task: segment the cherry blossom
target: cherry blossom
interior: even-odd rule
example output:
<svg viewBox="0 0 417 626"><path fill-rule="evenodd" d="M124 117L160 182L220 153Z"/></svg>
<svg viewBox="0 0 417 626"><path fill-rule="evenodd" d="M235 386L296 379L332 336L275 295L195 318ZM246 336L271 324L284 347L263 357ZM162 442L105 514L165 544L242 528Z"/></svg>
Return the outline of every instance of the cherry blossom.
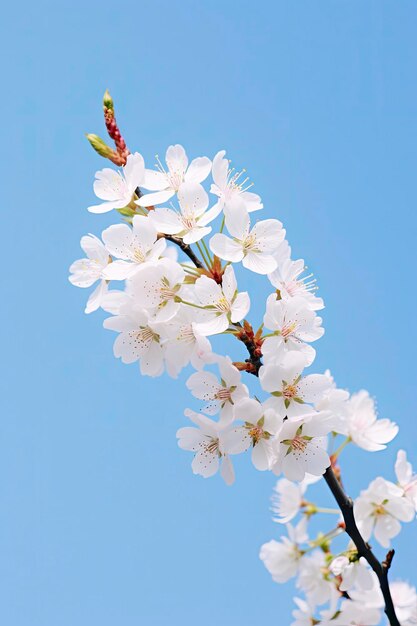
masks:
<svg viewBox="0 0 417 626"><path fill-rule="evenodd" d="M164 238L157 240L157 231L147 217L135 215L132 220L132 229L126 224L113 225L102 232L102 237L107 249L113 257L117 259L107 266L104 272L105 278L109 280L123 280L131 277L147 262L157 261L166 249L166 242Z"/></svg>
<svg viewBox="0 0 417 626"><path fill-rule="evenodd" d="M116 358L121 358L122 362L128 364L139 360L140 366L140 370L143 375L154 376L158 376L162 374L164 367L163 359L164 353L160 340L157 325L152 322L148 313L144 310L137 307L130 301L120 307L120 311L118 315L106 319L103 324L105 328L118 332L119 334L114 343L114 354Z"/></svg>
<svg viewBox="0 0 417 626"><path fill-rule="evenodd" d="M165 351L166 366L169 374L173 377L177 377L180 371L189 363L196 369L199 370L203 368L212 353L211 345L209 340L198 332L196 328L196 324L198 317L201 319L201 311L184 305L181 305L175 316L166 322L161 330Z"/></svg>
<svg viewBox="0 0 417 626"><path fill-rule="evenodd" d="M333 582L328 579L328 569L325 554L320 550L314 550L313 552L305 556L300 563L297 583L297 587L303 590L306 595L308 601L316 605L320 605L330 600L333 586Z"/></svg>
<svg viewBox="0 0 417 626"><path fill-rule="evenodd" d="M136 301L141 303L142 307L150 311L154 316L156 321L163 322L169 321L179 311L181 298L180 297L182 284L185 276L185 272L179 264L167 259L162 259L155 263L148 263L138 272L131 279L131 287L132 293Z"/></svg>
<svg viewBox="0 0 417 626"><path fill-rule="evenodd" d="M206 371L197 372L191 375L186 384L188 388L194 396L208 403L203 407L203 411L209 415L214 415L220 411L223 419L230 422L233 418L233 408L235 404L248 396L248 389L241 381L241 374L233 365L229 358L217 358L217 362L221 378L220 381L212 372Z"/></svg>
<svg viewBox="0 0 417 626"><path fill-rule="evenodd" d="M169 208L158 208L150 212L149 218L154 226L159 232L172 235L176 235L184 240L184 244L191 244L200 240L212 230L208 224L216 218L221 209L216 205L207 211L209 200L206 192L200 184L192 182L187 182L183 184L178 192L179 211Z"/></svg>
<svg viewBox="0 0 417 626"><path fill-rule="evenodd" d="M280 253L277 268L267 276L279 292L280 296L284 301L298 296L303 298L312 310L319 310L324 308L323 300L314 294L317 289L316 282L312 274L302 276L306 269L303 259L292 261L287 253L287 250L283 249Z"/></svg>
<svg viewBox="0 0 417 626"><path fill-rule="evenodd" d="M264 326L273 332L273 337L268 337L264 340L262 352L268 364L277 364L282 358L284 352L292 350L302 351L306 358L306 367L314 361L315 350L306 344L315 341L325 333L321 325L322 321L300 296L289 300L277 300L276 294L272 294L267 298L266 311L264 318Z"/></svg>
<svg viewBox="0 0 417 626"><path fill-rule="evenodd" d="M236 201L228 210L226 214L226 225L232 238L220 233L215 234L210 240L210 248L215 255L222 259L232 262L241 262L245 268L260 274L267 274L276 268L277 263L273 255L280 243L284 238L285 232L282 228L282 223L277 220L270 219L257 222L250 230L250 219L243 202L241 200L237 205Z"/></svg>
<svg viewBox="0 0 417 626"><path fill-rule="evenodd" d="M166 158L167 170L158 159L158 171L147 169L145 171L143 185L144 188L153 192L143 195L136 203L143 207L149 207L165 202L171 198L182 189L184 183L200 183L204 181L210 173L211 167L211 161L206 157L199 157L195 159L188 166L188 158L182 145L177 144L169 146L166 152Z"/></svg>
<svg viewBox="0 0 417 626"><path fill-rule="evenodd" d="M145 171L144 161L142 155L137 153L128 155L126 164L121 172L108 168L104 168L96 173L96 179L94 183L94 191L97 197L105 201L102 204L88 207L88 211L95 213L104 213L116 209L120 209L129 205L137 189L143 182Z"/></svg>
<svg viewBox="0 0 417 626"><path fill-rule="evenodd" d="M358 558L357 553L354 554L352 559L345 555L337 557L332 561L329 567L332 573L336 576L340 576L342 580L339 586L340 591L348 591L356 586L364 590L371 589L373 585L373 579L368 565L363 557Z"/></svg>
<svg viewBox="0 0 417 626"><path fill-rule="evenodd" d="M358 525L365 540L369 540L372 534L381 545L387 549L390 545L390 540L400 532L401 528L400 522L411 522L415 516L414 506L408 499L403 496L403 490L399 487L381 477L379 477L372 481L367 489L362 491L359 497L355 500L354 511Z"/></svg>
<svg viewBox="0 0 417 626"><path fill-rule="evenodd" d="M234 418L239 421L243 421L244 425L236 429L235 434L237 439L242 439L248 442L248 446L252 445L252 452L251 456L253 464L257 470L264 471L270 469L274 459L274 452L272 444L272 438L280 431L282 424L282 420L273 409L265 408L259 401L249 398L244 398L238 402L234 408Z"/></svg>
<svg viewBox="0 0 417 626"><path fill-rule="evenodd" d="M293 482L285 478L282 478L277 481L273 491L272 502L272 510L275 515L272 520L281 524L287 523L294 519L299 512L303 503L306 487L306 483Z"/></svg>
<svg viewBox="0 0 417 626"><path fill-rule="evenodd" d="M412 465L407 460L407 456L405 450L398 450L395 466L395 471L398 483L398 485L403 489L403 494L413 505L417 512L417 475L413 473Z"/></svg>
<svg viewBox="0 0 417 626"><path fill-rule="evenodd" d="M325 374L328 378L331 384L331 385L318 401L315 402L314 406L319 411L327 411L331 413L332 417L332 430L341 434L347 435L348 431L346 423L346 418L348 410L348 401L351 395L346 390L337 388L333 378L329 370L326 370Z"/></svg>
<svg viewBox="0 0 417 626"><path fill-rule="evenodd" d="M301 353L293 351L286 353L280 365L266 365L261 368L259 374L260 383L263 389L272 395L269 402L281 416L296 419L301 415L307 413L309 409L305 407L305 403L313 403L319 401L322 396L331 386L331 382L327 376L320 374L312 374L302 377L302 371L306 364L306 357Z"/></svg>
<svg viewBox="0 0 417 626"><path fill-rule="evenodd" d="M220 210L227 208L237 199L242 201L246 210L250 212L256 211L263 208L261 198L256 194L247 190L253 185L248 184L248 177L244 176L245 170L238 172L231 168L229 162L225 157L226 151L222 150L214 156L212 167L212 171L213 183L209 191L219 197L218 205L220 206Z"/></svg>
<svg viewBox="0 0 417 626"><path fill-rule="evenodd" d="M230 323L236 323L241 321L245 317L249 310L250 306L250 300L247 292L238 293L236 280L233 268L228 265L223 275L221 286L212 279L202 275L195 283L195 293L199 303L209 311L211 319L207 321L197 324L197 328L200 333L204 335L211 335L224 332L229 326Z"/></svg>
<svg viewBox="0 0 417 626"><path fill-rule="evenodd" d="M221 474L226 484L230 485L235 481L234 471L230 455L245 451L245 446L238 447L235 440L230 437L234 429L230 424L215 422L206 416L187 409L184 414L198 427L181 427L177 432L178 444L180 448L194 452L195 454L192 464L193 473L200 475L205 478L213 476L221 467Z"/></svg>
<svg viewBox="0 0 417 626"><path fill-rule="evenodd" d="M340 612L331 621L327 622L325 626L377 626L380 624L381 616L381 612L378 608L365 606L364 603L350 600L343 600L340 606Z"/></svg>
<svg viewBox="0 0 417 626"><path fill-rule="evenodd" d="M402 626L415 626L417 623L417 594L416 589L407 583L402 581L395 581L390 584L390 588L397 616Z"/></svg>
<svg viewBox="0 0 417 626"><path fill-rule="evenodd" d="M327 416L322 414L308 414L302 419L300 418L297 422L286 420L276 440L276 460L271 469L277 474L283 473L286 478L293 481L302 481L307 473L320 477L331 463L326 450L327 444L326 436L329 430L326 420Z"/></svg>
<svg viewBox="0 0 417 626"><path fill-rule="evenodd" d="M364 390L352 395L350 399L346 418L347 432L353 442L360 447L369 451L374 451L383 450L386 446L398 433L398 426L393 422L388 419L378 419L376 414L374 402L367 391Z"/></svg>
<svg viewBox="0 0 417 626"><path fill-rule="evenodd" d="M262 545L260 552L260 558L276 583L281 583L286 582L297 575L303 555L300 545L308 540L307 529L307 519L302 519L294 528L291 524L287 524L288 537L282 537L280 542L272 540Z"/></svg>
<svg viewBox="0 0 417 626"><path fill-rule="evenodd" d="M104 273L111 259L108 251L101 241L92 234L82 237L80 243L81 247L86 254L86 258L75 261L70 267L70 272L69 281L74 285L78 287L85 288L92 286L95 282L100 281L99 284L89 297L84 313L90 313L96 310L101 306L107 292L107 283L104 277Z"/></svg>

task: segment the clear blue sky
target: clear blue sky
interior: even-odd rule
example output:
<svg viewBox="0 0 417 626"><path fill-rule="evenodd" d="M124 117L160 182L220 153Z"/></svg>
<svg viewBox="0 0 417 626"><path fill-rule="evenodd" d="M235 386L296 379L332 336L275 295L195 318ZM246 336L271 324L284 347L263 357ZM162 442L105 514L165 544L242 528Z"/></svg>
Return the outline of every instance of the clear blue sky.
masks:
<svg viewBox="0 0 417 626"><path fill-rule="evenodd" d="M226 148L236 164L247 168L266 204L265 217L277 217L285 223L295 255L303 256L317 276L327 307L324 313L326 334L318 347L317 369L331 368L339 384L353 390L365 387L377 397L380 414L400 422L402 432L387 453L346 452L346 483L353 494L381 471L389 478L397 446L408 448L417 466L416 345L416 281L417 5L415 1L172 1L10 2L2 9L2 229L3 303L1 309L3 362L0 429L0 622L6 626L183 626L289 624L293 588L274 584L258 559L259 544L279 534L267 510L274 477L254 472L249 463L238 463L238 481L230 490L217 479L205 481L191 475L189 454L177 450L175 435L189 398L182 381L141 379L135 366L124 366L112 357L113 334L101 328L102 314L84 316L85 292L69 286L66 267L79 255L78 238L89 231L99 234L111 218L88 215L94 172L105 164L85 141L84 132L103 133L100 98L107 87L115 98L119 121L130 145L151 160L170 143L181 142L194 157ZM417 583L416 525L408 525L397 542L394 572Z"/></svg>

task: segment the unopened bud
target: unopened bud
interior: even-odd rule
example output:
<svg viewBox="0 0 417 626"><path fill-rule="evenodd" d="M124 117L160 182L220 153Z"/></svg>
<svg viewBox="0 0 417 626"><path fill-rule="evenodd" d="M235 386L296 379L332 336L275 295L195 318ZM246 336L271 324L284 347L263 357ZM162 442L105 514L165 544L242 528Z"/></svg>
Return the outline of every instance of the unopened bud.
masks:
<svg viewBox="0 0 417 626"><path fill-rule="evenodd" d="M105 143L98 135L92 134L85 134L90 144L97 153L103 157L108 158L112 158L114 154L114 150Z"/></svg>
<svg viewBox="0 0 417 626"><path fill-rule="evenodd" d="M106 90L103 97L103 105L105 109L109 109L113 110L114 109L114 105L113 100L108 90Z"/></svg>

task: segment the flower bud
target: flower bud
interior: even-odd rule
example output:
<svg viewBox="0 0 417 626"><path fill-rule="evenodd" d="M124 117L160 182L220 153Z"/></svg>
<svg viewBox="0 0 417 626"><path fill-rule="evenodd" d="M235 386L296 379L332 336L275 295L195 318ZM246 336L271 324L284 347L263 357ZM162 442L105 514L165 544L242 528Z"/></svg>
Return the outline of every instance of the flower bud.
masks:
<svg viewBox="0 0 417 626"><path fill-rule="evenodd" d="M114 109L114 105L113 100L108 90L106 90L103 97L103 105L105 109L109 109L113 110Z"/></svg>
<svg viewBox="0 0 417 626"><path fill-rule="evenodd" d="M105 143L98 135L92 134L86 134L86 138L87 138L90 144L97 153L103 157L111 159L114 155L114 150Z"/></svg>

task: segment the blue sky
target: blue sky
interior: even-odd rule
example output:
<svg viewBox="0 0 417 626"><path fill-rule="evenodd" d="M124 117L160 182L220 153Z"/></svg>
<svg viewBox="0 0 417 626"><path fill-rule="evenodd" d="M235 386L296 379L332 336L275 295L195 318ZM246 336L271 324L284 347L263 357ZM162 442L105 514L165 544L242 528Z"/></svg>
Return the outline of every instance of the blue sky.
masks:
<svg viewBox="0 0 417 626"><path fill-rule="evenodd" d="M91 216L85 209L93 200L93 173L105 164L88 146L84 132L103 134L100 99L106 87L114 95L120 124L130 146L141 151L149 162L172 142L182 142L191 155L212 154L224 147L237 166L246 167L265 203L265 216L283 220L295 255L304 257L317 278L328 308L324 312L326 334L318 347L317 372L330 367L339 385L354 390L366 387L378 400L379 414L398 421L402 431L387 452L371 455L356 449L345 453L345 481L353 495L379 473L391 478L396 448L406 447L417 463L415 277L417 102L415 29L417 6L413 1L236 2L149 1L8 3L2 12L2 109L3 299L1 318L3 357L0 434L0 622L8 626L179 625L290 623L293 588L275 585L257 558L260 544L279 534L268 513L274 477L255 472L247 462L238 463L238 481L229 489L217 478L205 481L191 475L189 454L177 450L175 435L189 398L182 381L141 379L135 366L126 367L112 357L113 335L101 327L103 315L84 316L85 292L69 286L66 268L79 254L79 237L88 232L98 233L114 218ZM409 524L397 540L393 574L416 582L416 526ZM248 287L256 294L257 283L252 279Z"/></svg>

